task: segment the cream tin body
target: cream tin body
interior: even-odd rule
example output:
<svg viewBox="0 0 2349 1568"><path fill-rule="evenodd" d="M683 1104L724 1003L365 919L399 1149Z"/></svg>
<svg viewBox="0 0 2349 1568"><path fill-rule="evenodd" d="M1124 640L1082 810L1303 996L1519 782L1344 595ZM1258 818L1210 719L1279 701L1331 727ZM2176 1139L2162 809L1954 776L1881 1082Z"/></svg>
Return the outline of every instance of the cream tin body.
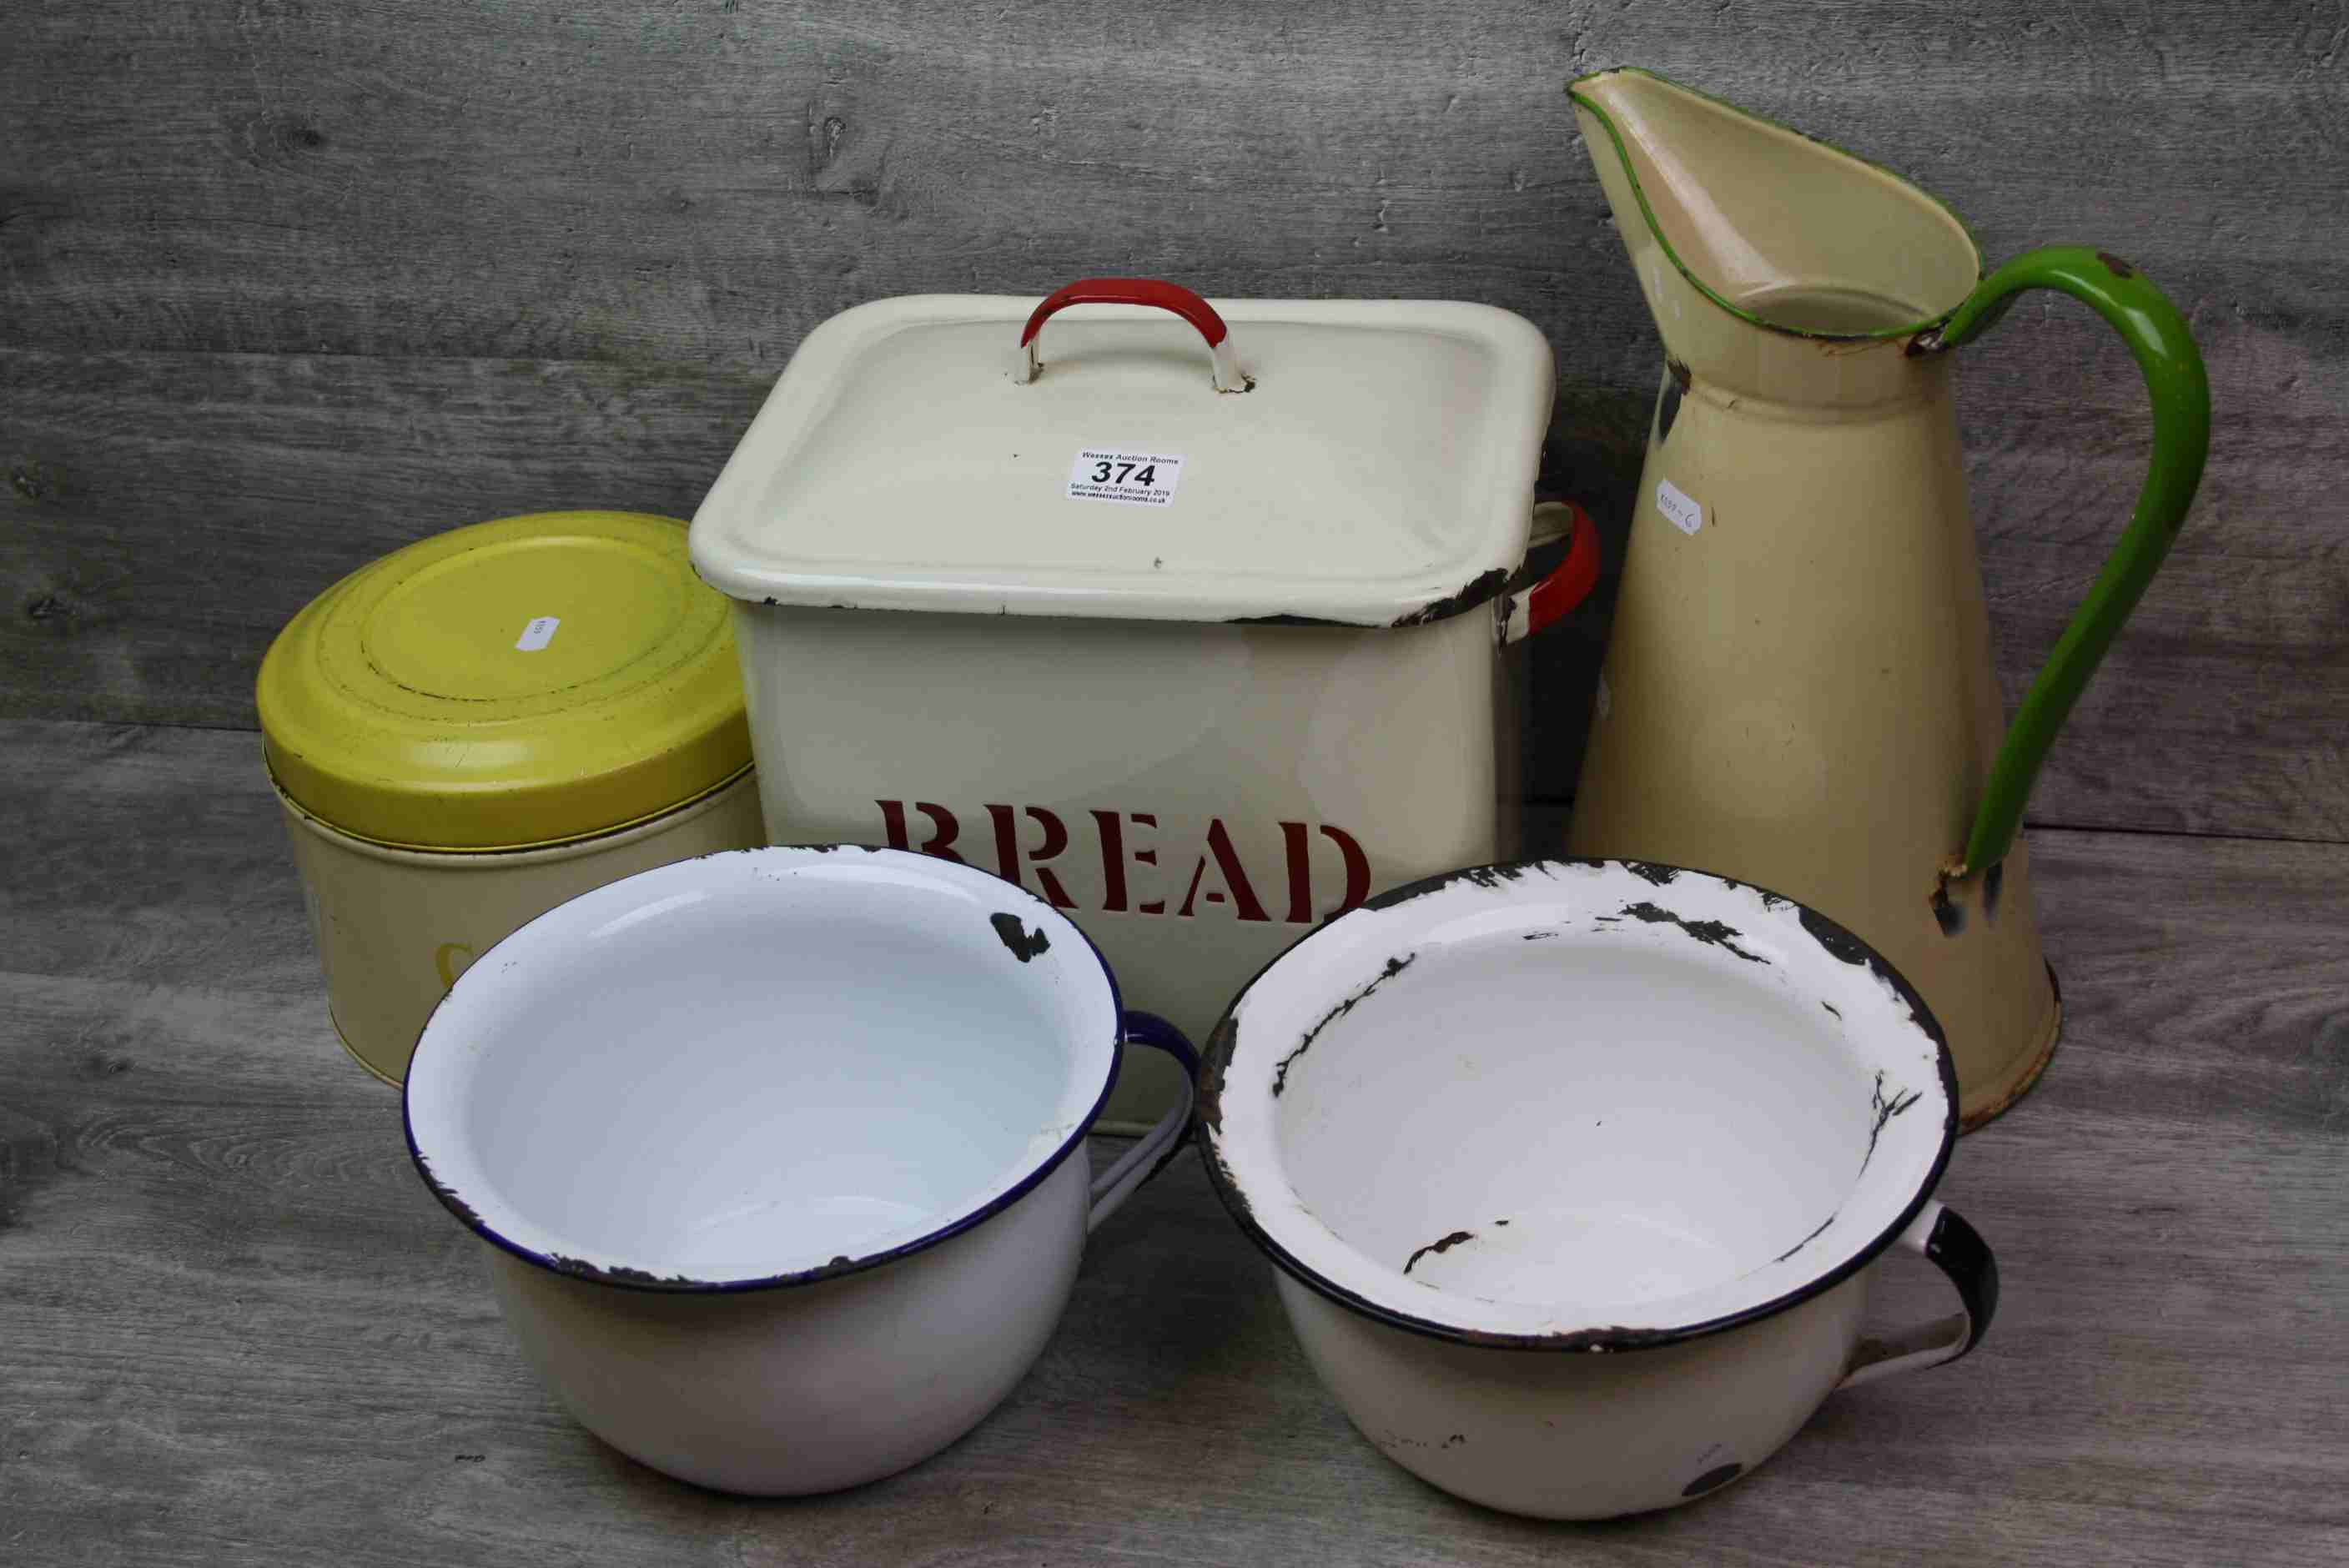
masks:
<svg viewBox="0 0 2349 1568"><path fill-rule="evenodd" d="M752 847L765 841L755 772L747 769L712 793L616 832L552 847L499 851L429 851L388 847L352 836L311 815L278 789L337 1034L353 1057L387 1083L399 1084L422 1026L443 994L479 955L525 922L580 893L638 872L709 852Z"/></svg>

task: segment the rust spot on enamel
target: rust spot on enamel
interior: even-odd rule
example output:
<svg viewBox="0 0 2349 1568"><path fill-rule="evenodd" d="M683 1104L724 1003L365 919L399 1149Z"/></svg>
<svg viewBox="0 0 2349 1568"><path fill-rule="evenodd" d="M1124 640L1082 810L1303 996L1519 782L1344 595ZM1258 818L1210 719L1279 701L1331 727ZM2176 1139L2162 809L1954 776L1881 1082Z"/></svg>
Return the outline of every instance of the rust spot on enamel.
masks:
<svg viewBox="0 0 2349 1568"><path fill-rule="evenodd" d="M1421 1258L1431 1253L1441 1254L1460 1244L1475 1239L1474 1233L1464 1230L1455 1231L1414 1251L1407 1260L1402 1272L1407 1276Z"/></svg>
<svg viewBox="0 0 2349 1568"><path fill-rule="evenodd" d="M1415 953L1389 959L1381 973L1331 1009L1276 1067L1271 1093L1276 1099L1284 1091L1287 1078L1292 1065L1331 1023L1350 1013L1388 981L1403 972L1417 957Z"/></svg>
<svg viewBox="0 0 2349 1568"><path fill-rule="evenodd" d="M1746 961L1765 965L1771 962L1766 956L1745 950L1734 940L1743 934L1723 922L1709 920L1689 920L1652 903L1641 902L1624 906L1619 913L1649 923L1668 923L1678 927L1693 939L1703 944L1719 946Z"/></svg>
<svg viewBox="0 0 2349 1568"><path fill-rule="evenodd" d="M1040 926L1031 931L1026 930L1017 915L1005 912L989 916L989 923L1006 948L1023 965L1050 949L1048 935Z"/></svg>
<svg viewBox="0 0 2349 1568"><path fill-rule="evenodd" d="M1864 1156L1861 1168L1863 1171L1871 1159L1884 1128L1890 1119L1910 1108L1921 1096L1921 1090L1896 1090L1888 1098L1884 1088L1885 1072L1880 1068L1876 1072L1871 1093L1871 1114L1873 1119L1868 1151Z"/></svg>
<svg viewBox="0 0 2349 1568"><path fill-rule="evenodd" d="M1462 586L1457 592L1430 603L1396 619L1392 626L1401 628L1439 621L1482 604L1502 591L1510 574L1497 566L1484 573Z"/></svg>

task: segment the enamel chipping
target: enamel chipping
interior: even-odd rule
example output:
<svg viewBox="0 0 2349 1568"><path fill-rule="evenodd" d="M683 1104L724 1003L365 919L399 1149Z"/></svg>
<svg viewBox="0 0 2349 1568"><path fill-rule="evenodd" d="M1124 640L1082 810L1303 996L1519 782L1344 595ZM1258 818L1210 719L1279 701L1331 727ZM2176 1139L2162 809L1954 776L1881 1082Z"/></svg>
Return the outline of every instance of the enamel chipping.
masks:
<svg viewBox="0 0 2349 1568"><path fill-rule="evenodd" d="M1106 971L1083 936L1042 902L981 872L941 861L849 848L829 851L766 850L703 858L596 890L524 926L460 979L429 1026L408 1080L409 1125L419 1162L436 1192L498 1245L562 1273L673 1288L726 1288L837 1271L933 1242L1025 1188L1081 1140L1116 1071L1119 1010Z"/></svg>
<svg viewBox="0 0 2349 1568"><path fill-rule="evenodd" d="M1699 1332L1787 1304L1838 1278L1889 1243L1917 1211L1944 1160L1952 1125L1940 1041L1909 994L1857 944L1782 899L1717 879L1661 867L1547 862L1460 876L1390 896L1330 924L1275 964L1237 1003L1220 1047L1229 1053L1210 1111L1211 1167L1277 1259L1307 1284L1392 1322L1463 1339L1629 1346Z"/></svg>

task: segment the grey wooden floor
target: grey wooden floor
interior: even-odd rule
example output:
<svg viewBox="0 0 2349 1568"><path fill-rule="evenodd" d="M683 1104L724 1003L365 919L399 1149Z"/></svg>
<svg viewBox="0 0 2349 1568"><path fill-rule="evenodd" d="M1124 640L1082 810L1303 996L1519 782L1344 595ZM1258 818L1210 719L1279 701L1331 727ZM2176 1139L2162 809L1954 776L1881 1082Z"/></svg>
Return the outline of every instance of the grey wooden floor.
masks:
<svg viewBox="0 0 2349 1568"><path fill-rule="evenodd" d="M1062 1326L1030 1377L970 1437L909 1473L832 1499L756 1504L698 1492L633 1465L572 1426L517 1361L467 1238L411 1177L392 1094L348 1062L331 1037L295 885L250 734L19 721L0 727L0 1561L4 1563L337 1564L1732 1563L2343 1563L2349 1553L2349 847L2070 830L2034 835L2043 916L2071 1011L2068 1034L2042 1088L2008 1117L1962 1143L1943 1191L1994 1243L2007 1289L1992 1339L1961 1366L1840 1396L1752 1479L1675 1513L1600 1526L1538 1526L1457 1503L1385 1462L1323 1397L1282 1322L1268 1273L1185 1158L1096 1237ZM1878 1295L1886 1317L1944 1310L1937 1281L1896 1264Z"/></svg>

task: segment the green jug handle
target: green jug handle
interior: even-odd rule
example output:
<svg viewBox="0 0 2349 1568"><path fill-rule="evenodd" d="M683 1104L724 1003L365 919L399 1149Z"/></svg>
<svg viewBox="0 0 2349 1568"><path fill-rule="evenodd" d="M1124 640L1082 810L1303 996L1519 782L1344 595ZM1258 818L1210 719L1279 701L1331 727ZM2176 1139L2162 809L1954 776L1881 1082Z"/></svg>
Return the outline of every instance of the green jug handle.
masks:
<svg viewBox="0 0 2349 1568"><path fill-rule="evenodd" d="M2134 267L2107 253L2079 246L2049 246L2017 256L1984 280L1940 328L1911 343L1912 354L1961 346L1999 320L2021 293L2038 288L2057 289L2085 303L2119 333L2140 367L2150 397L2154 426L2150 467L2127 530L2024 696L1992 768L1960 863L1943 868L1946 881L1989 870L2005 858L2018 832L2030 790L2057 732L2159 566L2184 520L2203 470L2209 438L2209 387L2204 365L2185 320L2168 298Z"/></svg>

